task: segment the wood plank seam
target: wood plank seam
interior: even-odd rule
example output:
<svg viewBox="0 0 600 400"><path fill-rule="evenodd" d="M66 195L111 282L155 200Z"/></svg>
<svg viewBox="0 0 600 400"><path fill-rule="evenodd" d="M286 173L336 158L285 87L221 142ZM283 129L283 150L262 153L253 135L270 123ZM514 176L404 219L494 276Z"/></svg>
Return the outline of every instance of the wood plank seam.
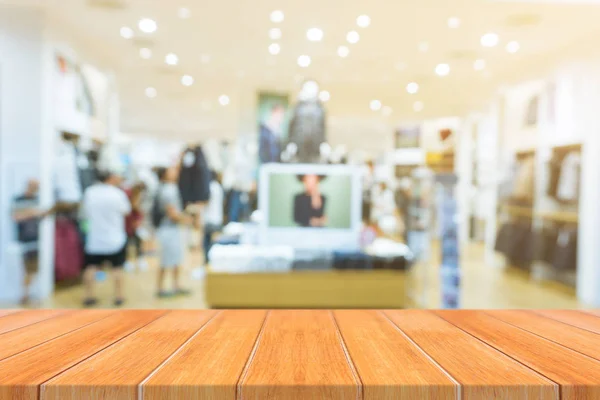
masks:
<svg viewBox="0 0 600 400"><path fill-rule="evenodd" d="M584 326L574 324L563 319L552 315L547 315L547 313L541 312L538 310L529 310L536 314L564 324L588 331L595 334L600 334L600 330L595 330L589 329ZM591 319L598 319L600 316L597 314L583 310L568 310L573 313L588 317L594 317Z"/></svg>
<svg viewBox="0 0 600 400"><path fill-rule="evenodd" d="M333 320L337 335L349 366L354 377L358 388L357 395L357 400L359 400L364 397L362 393L363 389L363 384L362 380L359 375L352 359L349 353L345 342L342 335L337 321L333 312L330 309L329 314Z"/></svg>
<svg viewBox="0 0 600 400"><path fill-rule="evenodd" d="M534 335L542 339L550 342L562 347L566 349L580 354L595 361L599 361L599 360L586 354L565 345L561 343L541 335L522 327L512 323L499 318L487 312L482 313L486 315L504 323L510 325L530 334ZM545 318L555 322L561 323L562 322L548 318L543 315L537 314L538 315ZM571 325L566 324L564 325L570 326L577 329L582 329ZM599 338L600 341L600 335Z"/></svg>
<svg viewBox="0 0 600 400"><path fill-rule="evenodd" d="M166 359L160 364L143 380L138 385L138 400L143 400L144 394L144 384L149 380L165 365L173 358L187 345L199 334L219 315L224 311L218 311L208 320L189 338L174 352Z"/></svg>
<svg viewBox="0 0 600 400"><path fill-rule="evenodd" d="M1 332L0 335L3 334L15 331L15 330L34 325L40 322L46 321L56 317L68 314L74 310L68 310L58 309L56 310L38 310L44 312L57 312L52 315L42 319L20 326ZM22 314L28 314L24 311L17 311L19 312L12 313L2 316L2 318L18 316ZM29 312L32 314L34 313Z"/></svg>
<svg viewBox="0 0 600 400"><path fill-rule="evenodd" d="M41 392L43 386L51 380L55 378L59 375L77 366L83 362L105 350L126 338L132 334L142 329L148 325L169 314L172 311L167 311L156 318L151 320L147 323L135 329L126 335L111 343L84 358L78 362L52 376L37 386L38 398L39 399L43 398ZM100 322L101 320L94 322L94 324ZM19 356L16 355L12 357Z"/></svg>
<svg viewBox="0 0 600 400"><path fill-rule="evenodd" d="M102 317L96 321L92 321L86 324L72 330L59 335L55 337L50 338L38 344L23 350L10 356L10 357L0 359L2 361L11 357L16 356L22 353L30 350L54 340L58 339L65 335L75 332L97 322L99 322L106 318L107 318L115 314L109 314L104 317ZM67 315L74 314L75 312L71 313L63 314L56 316L56 318L61 317ZM19 328L20 329L28 328L30 326ZM49 320L39 321L44 322ZM0 334L0 341L2 338ZM10 331L13 332L15 331ZM7 333L9 332L4 332Z"/></svg>
<svg viewBox="0 0 600 400"><path fill-rule="evenodd" d="M442 316L435 314L462 331L473 337L479 341L490 347L503 354L537 374L543 377L554 384L559 388L559 392L558 396L559 400L562 399L562 394L561 385L543 373L534 369L526 364L520 361L514 357L498 348L492 344L485 341L476 336L468 331L453 323L447 320Z"/></svg>
<svg viewBox="0 0 600 400"><path fill-rule="evenodd" d="M456 390L456 399L462 399L462 387L460 383L447 371L436 361L427 353L413 340L392 321L386 313L382 311L378 311L394 328L420 352L434 365L440 370L455 384Z"/></svg>
<svg viewBox="0 0 600 400"><path fill-rule="evenodd" d="M242 400L242 392L244 380L245 380L249 371L251 365L257 352L264 333L267 322L272 312L269 310L266 315L264 319L260 330L257 336L256 341L241 373L236 386L236 400Z"/></svg>

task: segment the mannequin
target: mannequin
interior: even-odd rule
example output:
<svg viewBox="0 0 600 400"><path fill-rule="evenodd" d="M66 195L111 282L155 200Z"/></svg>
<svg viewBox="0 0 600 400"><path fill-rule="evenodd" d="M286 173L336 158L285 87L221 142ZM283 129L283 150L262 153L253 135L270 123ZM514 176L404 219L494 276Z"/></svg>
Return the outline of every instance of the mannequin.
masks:
<svg viewBox="0 0 600 400"><path fill-rule="evenodd" d="M295 107L289 130L289 141L297 146L296 159L302 163L319 163L321 160L320 147L322 143L326 142L325 121L325 110L319 98L319 85L314 81L306 81L303 85L298 97L299 101Z"/></svg>

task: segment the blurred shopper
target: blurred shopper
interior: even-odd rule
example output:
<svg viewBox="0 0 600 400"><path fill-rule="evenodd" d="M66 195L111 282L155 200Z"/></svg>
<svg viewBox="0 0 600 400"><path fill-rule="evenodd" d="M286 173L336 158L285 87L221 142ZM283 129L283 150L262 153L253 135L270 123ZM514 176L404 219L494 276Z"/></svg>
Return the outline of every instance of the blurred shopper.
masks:
<svg viewBox="0 0 600 400"><path fill-rule="evenodd" d="M213 178L210 184L210 199L208 205L204 210L204 215L203 219L204 227L204 237L203 244L205 259L205 263L209 264L209 252L213 242L213 235L222 229L224 220L223 213L224 193L221 184L221 176L213 171Z"/></svg>
<svg viewBox="0 0 600 400"><path fill-rule="evenodd" d="M277 104L272 107L269 117L260 125L259 148L259 157L261 163L265 163L280 162L282 148L281 139L283 131L283 124L285 117L285 109L282 104Z"/></svg>
<svg viewBox="0 0 600 400"><path fill-rule="evenodd" d="M39 209L39 200L38 196L39 188L39 182L33 179L28 181L25 193L15 198L13 202L12 211L12 218L17 224L17 233L19 243L23 252L23 263L25 271L25 275L23 291L23 296L21 302L24 305L29 303L31 294L31 285L39 270L38 255L39 225L42 218L50 213Z"/></svg>
<svg viewBox="0 0 600 400"><path fill-rule="evenodd" d="M113 270L115 282L115 289L114 306L121 306L125 300L123 294L123 276L122 269L126 260L127 242L127 234L125 226L125 218L132 210L130 201L124 191L119 188L122 180L120 176L113 172L101 174L101 181L85 190L82 207L83 216L87 221L88 230L85 248L85 270L84 274L85 292L84 306L88 307L97 304L97 299L94 295L94 286L97 269L110 264Z"/></svg>
<svg viewBox="0 0 600 400"><path fill-rule="evenodd" d="M185 235L181 225L192 225L192 217L183 212L182 202L177 184L178 178L178 170L174 167L166 169L162 168L158 169L157 174L161 183L157 195L153 209L153 221L157 229L157 236L160 248L160 265L157 296L161 298L173 295L185 295L190 293L180 286L180 269L184 259ZM172 271L174 286L174 292L169 292L164 289L166 271Z"/></svg>
<svg viewBox="0 0 600 400"><path fill-rule="evenodd" d="M128 252L129 256L133 251L133 261L127 261L125 264L125 270L133 270L137 267L141 270L145 270L148 268L148 264L144 256L143 241L139 233L145 218L142 206L144 196L146 191L146 186L142 183L138 183L128 190L126 192L129 198L131 205L131 213L126 218L126 228L128 239Z"/></svg>

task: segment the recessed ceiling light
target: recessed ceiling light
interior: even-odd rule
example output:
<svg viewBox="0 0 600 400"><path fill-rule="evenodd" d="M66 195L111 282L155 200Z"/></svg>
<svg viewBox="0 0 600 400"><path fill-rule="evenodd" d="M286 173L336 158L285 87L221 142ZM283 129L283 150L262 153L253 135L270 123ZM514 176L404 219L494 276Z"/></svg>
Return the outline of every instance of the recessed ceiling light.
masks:
<svg viewBox="0 0 600 400"><path fill-rule="evenodd" d="M459 18L455 17L450 17L447 22L449 28L454 29L460 27L461 21Z"/></svg>
<svg viewBox="0 0 600 400"><path fill-rule="evenodd" d="M367 15L362 15L357 18L357 25L362 28L366 28L370 26L371 20L371 18Z"/></svg>
<svg viewBox="0 0 600 400"><path fill-rule="evenodd" d="M337 52L338 56L345 58L348 56L350 51L348 47L346 46L339 46Z"/></svg>
<svg viewBox="0 0 600 400"><path fill-rule="evenodd" d="M422 101L418 101L413 104L413 110L416 112L421 112L424 108L424 103Z"/></svg>
<svg viewBox="0 0 600 400"><path fill-rule="evenodd" d="M278 55L279 54L281 49L279 44L275 43L272 43L269 47L268 49L270 54L274 55Z"/></svg>
<svg viewBox="0 0 600 400"><path fill-rule="evenodd" d="M409 94L415 94L419 91L419 87L418 83L414 82L412 82L407 85L406 89Z"/></svg>
<svg viewBox="0 0 600 400"><path fill-rule="evenodd" d="M379 111L382 107L382 105L381 101L377 100L372 100L370 103L370 109L373 111Z"/></svg>
<svg viewBox="0 0 600 400"><path fill-rule="evenodd" d="M307 32L306 36L309 41L317 42L322 40L324 35L322 30L318 28L310 28Z"/></svg>
<svg viewBox="0 0 600 400"><path fill-rule="evenodd" d="M277 40L281 39L282 35L282 33L281 29L277 28L271 28L269 31L269 36L271 40Z"/></svg>
<svg viewBox="0 0 600 400"><path fill-rule="evenodd" d="M181 79L181 81L182 85L187 86L192 86L194 83L194 78L190 75L184 75Z"/></svg>
<svg viewBox="0 0 600 400"><path fill-rule="evenodd" d="M389 106L384 106L382 109L382 114L387 117L388 116L389 116L393 113L393 109Z"/></svg>
<svg viewBox="0 0 600 400"><path fill-rule="evenodd" d="M148 98L155 98L157 95L157 90L153 87L149 87L145 89L145 93Z"/></svg>
<svg viewBox="0 0 600 400"><path fill-rule="evenodd" d="M140 48L139 53L141 58L146 59L150 59L152 56L152 50L148 48Z"/></svg>
<svg viewBox="0 0 600 400"><path fill-rule="evenodd" d="M330 94L329 92L324 90L319 93L319 99L323 102L328 102L330 99Z"/></svg>
<svg viewBox="0 0 600 400"><path fill-rule="evenodd" d="M447 76L450 72L450 67L448 64L442 63L440 64L438 64L435 69L435 73L439 76Z"/></svg>
<svg viewBox="0 0 600 400"><path fill-rule="evenodd" d="M177 55L173 53L170 53L166 55L165 59L165 63L169 65L174 66L178 64L179 60L178 56Z"/></svg>
<svg viewBox="0 0 600 400"><path fill-rule="evenodd" d="M481 71L485 69L486 65L486 64L485 60L481 59L479 59L475 61L473 66L476 71Z"/></svg>
<svg viewBox="0 0 600 400"><path fill-rule="evenodd" d="M211 60L211 56L208 54L202 54L200 58L202 63L204 64L208 64Z"/></svg>
<svg viewBox="0 0 600 400"><path fill-rule="evenodd" d="M149 34L156 32L157 28L157 23L153 20L149 18L143 18L139 21L138 25L139 29L143 32Z"/></svg>
<svg viewBox="0 0 600 400"><path fill-rule="evenodd" d="M499 40L499 36L495 33L487 33L481 37L481 45L485 47L494 47L498 44Z"/></svg>
<svg viewBox="0 0 600 400"><path fill-rule="evenodd" d="M284 14L283 12L279 10L275 10L270 14L270 18L271 22L275 23L279 23L283 22L284 18Z"/></svg>
<svg viewBox="0 0 600 400"><path fill-rule="evenodd" d="M299 66L305 68L311 65L311 57L307 55L301 55L298 59L297 61Z"/></svg>
<svg viewBox="0 0 600 400"><path fill-rule="evenodd" d="M354 44L358 43L359 39L360 41L360 36L358 32L354 31L349 31L346 37L346 38L349 43Z"/></svg>
<svg viewBox="0 0 600 400"><path fill-rule="evenodd" d="M429 43L427 42L420 42L418 46L418 50L423 53L425 53L429 51Z"/></svg>
<svg viewBox="0 0 600 400"><path fill-rule="evenodd" d="M188 19L191 17L191 13L190 9L184 7L180 7L178 11L178 17L182 19Z"/></svg>
<svg viewBox="0 0 600 400"><path fill-rule="evenodd" d="M133 38L134 34L134 30L129 27L123 27L120 29L120 33L121 37L126 38L124 39L129 39Z"/></svg>
<svg viewBox="0 0 600 400"><path fill-rule="evenodd" d="M515 41L510 41L512 42L507 43L506 48L507 52L512 53L512 54L516 53L520 50L520 46L519 42Z"/></svg>
<svg viewBox="0 0 600 400"><path fill-rule="evenodd" d="M230 101L230 98L226 95L221 95L219 98L219 102L222 106L226 106L229 105Z"/></svg>

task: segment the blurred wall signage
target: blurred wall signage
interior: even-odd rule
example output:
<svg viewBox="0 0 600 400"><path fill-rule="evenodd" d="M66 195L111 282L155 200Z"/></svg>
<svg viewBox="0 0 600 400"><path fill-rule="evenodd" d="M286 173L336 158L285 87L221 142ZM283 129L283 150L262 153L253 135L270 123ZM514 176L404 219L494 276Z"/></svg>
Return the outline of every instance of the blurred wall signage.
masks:
<svg viewBox="0 0 600 400"><path fill-rule="evenodd" d="M406 126L400 127L396 130L395 135L395 149L420 148L421 138L421 127L417 125L415 126Z"/></svg>

